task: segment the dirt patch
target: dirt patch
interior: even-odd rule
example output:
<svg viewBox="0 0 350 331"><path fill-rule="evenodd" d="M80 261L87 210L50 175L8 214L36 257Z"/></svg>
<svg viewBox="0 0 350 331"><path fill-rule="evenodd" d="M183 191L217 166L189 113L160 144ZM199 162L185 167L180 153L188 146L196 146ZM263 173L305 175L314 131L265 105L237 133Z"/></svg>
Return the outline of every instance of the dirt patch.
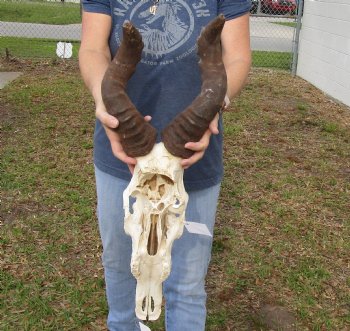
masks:
<svg viewBox="0 0 350 331"><path fill-rule="evenodd" d="M290 312L285 308L281 306L274 306L269 304L261 307L256 313L256 318L259 323L264 326L270 330L287 331L296 331L296 319L293 313Z"/></svg>
<svg viewBox="0 0 350 331"><path fill-rule="evenodd" d="M0 60L0 71L19 71L27 73L35 73L36 75L52 73L53 74L58 71L59 72L61 71L78 72L79 70L77 61L67 61L59 59L23 59L12 57L8 59L2 57Z"/></svg>

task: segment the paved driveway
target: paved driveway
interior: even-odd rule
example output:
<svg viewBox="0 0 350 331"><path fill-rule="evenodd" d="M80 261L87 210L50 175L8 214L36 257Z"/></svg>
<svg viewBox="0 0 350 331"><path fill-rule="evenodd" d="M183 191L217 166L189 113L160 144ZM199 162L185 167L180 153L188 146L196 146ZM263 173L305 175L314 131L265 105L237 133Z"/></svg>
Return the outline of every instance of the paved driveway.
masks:
<svg viewBox="0 0 350 331"><path fill-rule="evenodd" d="M278 24L284 22L293 22L293 20L284 18L262 17L251 17L250 22L250 26L251 46L253 50L273 51L282 52L292 52L293 47L293 43L295 28Z"/></svg>
<svg viewBox="0 0 350 331"><path fill-rule="evenodd" d="M284 52L291 52L292 50L294 32L294 28L280 25L274 23L289 20L285 18L261 17L251 17L251 45L253 50L273 51ZM63 25L33 24L29 23L0 22L0 36L30 37L33 38L45 38L63 40L80 40L81 24Z"/></svg>
<svg viewBox="0 0 350 331"><path fill-rule="evenodd" d="M0 36L24 37L33 38L38 38L57 39L80 40L80 34L81 26L80 24L62 25L37 24L29 23L5 22L0 22Z"/></svg>

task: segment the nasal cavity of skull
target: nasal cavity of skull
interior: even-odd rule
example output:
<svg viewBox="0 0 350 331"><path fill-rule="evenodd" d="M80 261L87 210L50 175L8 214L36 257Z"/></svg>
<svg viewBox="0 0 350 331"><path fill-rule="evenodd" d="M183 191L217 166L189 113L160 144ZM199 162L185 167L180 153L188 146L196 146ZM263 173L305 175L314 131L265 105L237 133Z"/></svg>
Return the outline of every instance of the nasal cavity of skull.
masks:
<svg viewBox="0 0 350 331"><path fill-rule="evenodd" d="M145 312L147 308L147 300L150 305L150 309L151 313L153 313L155 309L155 304L154 300L152 296L151 297L147 297L147 296L143 298L142 303L142 311L144 311Z"/></svg>
<svg viewBox="0 0 350 331"><path fill-rule="evenodd" d="M145 311L146 309L147 297L144 297L142 301L142 311Z"/></svg>
<svg viewBox="0 0 350 331"><path fill-rule="evenodd" d="M151 296L150 300L151 298L151 311L153 314L155 307L155 305L153 297Z"/></svg>
<svg viewBox="0 0 350 331"><path fill-rule="evenodd" d="M163 184L159 185L158 191L160 196L160 197L164 197L163 196L165 192L165 186L166 185Z"/></svg>
<svg viewBox="0 0 350 331"><path fill-rule="evenodd" d="M156 255L158 250L158 236L157 231L158 215L154 214L151 214L151 223L150 230L148 238L147 249L149 255L152 256Z"/></svg>
<svg viewBox="0 0 350 331"><path fill-rule="evenodd" d="M147 186L151 192L156 192L156 190L160 197L164 197L163 196L165 193L166 189L166 185L172 185L175 183L168 177L163 175L159 175L155 174L149 179L148 179L144 182L144 186Z"/></svg>
<svg viewBox="0 0 350 331"><path fill-rule="evenodd" d="M155 191L157 187L157 175L155 175L157 174L153 175L150 179L146 180L144 184L145 186L147 185L151 191Z"/></svg>
<svg viewBox="0 0 350 331"><path fill-rule="evenodd" d="M146 180L145 181L143 185L144 191L150 200L155 201L156 201L160 200L163 195L165 191L164 185L162 184L160 176L156 174L153 175L153 176Z"/></svg>

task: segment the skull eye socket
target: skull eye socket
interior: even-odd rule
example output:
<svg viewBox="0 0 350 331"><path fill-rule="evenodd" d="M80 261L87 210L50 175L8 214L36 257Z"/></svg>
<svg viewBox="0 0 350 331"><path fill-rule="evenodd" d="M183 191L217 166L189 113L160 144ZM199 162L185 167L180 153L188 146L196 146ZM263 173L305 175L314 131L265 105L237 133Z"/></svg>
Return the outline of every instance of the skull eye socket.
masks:
<svg viewBox="0 0 350 331"><path fill-rule="evenodd" d="M136 198L132 196L129 196L129 213L132 214L134 213L134 205L136 202Z"/></svg>
<svg viewBox="0 0 350 331"><path fill-rule="evenodd" d="M173 203L173 208L177 208L176 209L180 207L180 203L179 199L176 198L176 200L174 204Z"/></svg>

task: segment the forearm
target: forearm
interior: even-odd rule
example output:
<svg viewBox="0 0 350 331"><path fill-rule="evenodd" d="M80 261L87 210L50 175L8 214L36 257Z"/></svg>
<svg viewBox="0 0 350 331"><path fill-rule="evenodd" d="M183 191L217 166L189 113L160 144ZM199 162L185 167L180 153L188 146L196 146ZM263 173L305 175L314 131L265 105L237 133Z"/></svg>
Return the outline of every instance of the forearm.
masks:
<svg viewBox="0 0 350 331"><path fill-rule="evenodd" d="M94 99L96 104L102 103L101 88L101 83L108 65L109 65L111 58L110 54L109 49L104 50L84 49L85 48L79 50L79 65L82 77L86 85L90 91Z"/></svg>
<svg viewBox="0 0 350 331"><path fill-rule="evenodd" d="M239 59L234 60L225 64L225 66L227 77L227 96L231 99L238 95L247 82L247 78L251 67L251 58L249 54L245 58Z"/></svg>
<svg viewBox="0 0 350 331"><path fill-rule="evenodd" d="M228 84L227 91L227 96L231 99L237 95L242 89L246 83L251 64L250 36L249 29L249 14L247 14L237 18L226 22L221 36L223 55L223 60L227 75L227 80Z"/></svg>

